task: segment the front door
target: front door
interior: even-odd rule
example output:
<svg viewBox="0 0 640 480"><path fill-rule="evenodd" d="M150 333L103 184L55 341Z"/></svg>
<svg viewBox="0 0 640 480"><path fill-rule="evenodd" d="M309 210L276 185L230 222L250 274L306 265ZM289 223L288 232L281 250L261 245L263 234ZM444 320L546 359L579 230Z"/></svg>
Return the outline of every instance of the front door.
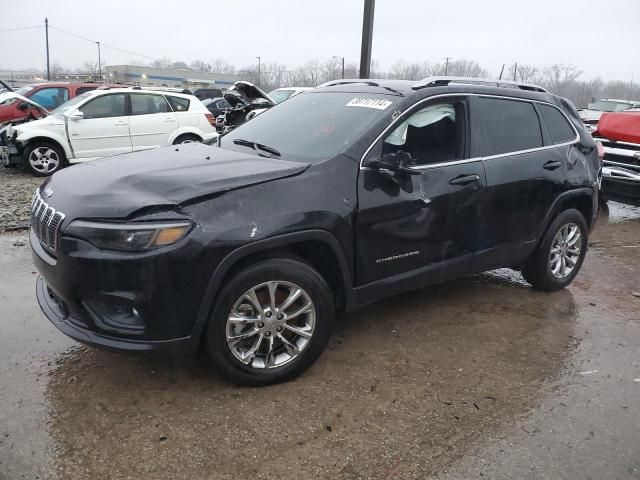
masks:
<svg viewBox="0 0 640 480"><path fill-rule="evenodd" d="M171 134L178 129L178 122L177 115L171 109L167 101L163 95L153 94L131 93L131 109L130 126L132 146L134 151L147 149L168 144L168 141Z"/></svg>
<svg viewBox="0 0 640 480"><path fill-rule="evenodd" d="M126 93L114 93L97 96L77 109L83 113L82 119L68 118L68 124L69 136L76 160L85 160L124 153L132 151L131 139L129 129L129 119L126 113Z"/></svg>
<svg viewBox="0 0 640 480"><path fill-rule="evenodd" d="M482 160L468 159L467 101L462 96L423 104L398 120L398 127L394 129L375 146L365 160L359 179L359 209L357 221L356 272L358 285L362 286L395 275L402 275L416 287L464 274L469 267L477 240L479 208L484 190L485 176ZM367 162L400 151L408 153L415 162L414 169L420 171L421 175L391 172L367 167Z"/></svg>

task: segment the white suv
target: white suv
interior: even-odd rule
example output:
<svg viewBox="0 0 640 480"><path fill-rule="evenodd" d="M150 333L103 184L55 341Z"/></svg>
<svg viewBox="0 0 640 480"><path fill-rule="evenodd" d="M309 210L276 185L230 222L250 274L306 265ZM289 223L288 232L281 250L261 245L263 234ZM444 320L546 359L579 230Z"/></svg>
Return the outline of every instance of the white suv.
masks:
<svg viewBox="0 0 640 480"><path fill-rule="evenodd" d="M210 140L218 135L215 130L215 119L204 105L195 96L170 92L118 88L97 90L85 93L64 104L43 119L13 127L13 131L9 131L6 145L0 153L5 164L23 163L37 175L43 176L50 175L66 164L82 162L108 156L173 144Z"/></svg>

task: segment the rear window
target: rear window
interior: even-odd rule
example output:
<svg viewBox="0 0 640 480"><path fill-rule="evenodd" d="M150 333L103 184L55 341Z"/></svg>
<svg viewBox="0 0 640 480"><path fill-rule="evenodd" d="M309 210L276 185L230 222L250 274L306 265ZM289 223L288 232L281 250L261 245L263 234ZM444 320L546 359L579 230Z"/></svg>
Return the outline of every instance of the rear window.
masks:
<svg viewBox="0 0 640 480"><path fill-rule="evenodd" d="M564 116L559 110L551 106L541 104L539 107L541 114L548 129L554 144L558 144L572 141L576 139L576 134L566 118Z"/></svg>
<svg viewBox="0 0 640 480"><path fill-rule="evenodd" d="M76 91L76 95L80 95L89 91L91 91L97 89L97 86L87 86L85 87L78 87Z"/></svg>
<svg viewBox="0 0 640 480"><path fill-rule="evenodd" d="M481 97L475 102L476 136L479 141L479 150L481 156L490 156L542 147L542 137L539 119L534 107L530 102Z"/></svg>
<svg viewBox="0 0 640 480"><path fill-rule="evenodd" d="M170 104L173 110L177 112L186 111L189 109L190 101L187 99L181 97L171 96L166 96L166 97Z"/></svg>

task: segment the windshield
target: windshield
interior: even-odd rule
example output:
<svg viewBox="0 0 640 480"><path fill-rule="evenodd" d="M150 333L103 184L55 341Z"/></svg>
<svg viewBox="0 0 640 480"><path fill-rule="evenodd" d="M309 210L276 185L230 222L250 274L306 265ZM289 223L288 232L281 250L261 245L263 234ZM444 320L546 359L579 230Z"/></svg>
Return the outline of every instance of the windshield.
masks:
<svg viewBox="0 0 640 480"><path fill-rule="evenodd" d="M296 96L257 116L248 122L222 137L221 147L231 149L244 151L248 149L234 144L234 140L244 140L265 145L281 153L287 159L313 162L336 155L357 140L367 128L385 115L391 120L392 106L398 97L384 94L329 92L323 93L315 92Z"/></svg>
<svg viewBox="0 0 640 480"><path fill-rule="evenodd" d="M276 90L272 91L269 95L276 103L280 103L292 96L295 91L290 89L278 89L280 90Z"/></svg>
<svg viewBox="0 0 640 480"><path fill-rule="evenodd" d="M86 92L63 104L51 112L52 115L57 115L62 114L72 109L77 105L92 95L92 91Z"/></svg>
<svg viewBox="0 0 640 480"><path fill-rule="evenodd" d="M598 111L607 112L618 112L626 110L632 107L632 104L624 102L619 102L602 100L594 103L589 104L589 109Z"/></svg>

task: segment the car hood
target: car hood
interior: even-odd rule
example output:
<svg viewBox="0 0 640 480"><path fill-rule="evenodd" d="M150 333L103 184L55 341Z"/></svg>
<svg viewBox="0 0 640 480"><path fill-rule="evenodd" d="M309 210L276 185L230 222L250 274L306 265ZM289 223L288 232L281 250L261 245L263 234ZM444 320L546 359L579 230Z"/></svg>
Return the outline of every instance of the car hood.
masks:
<svg viewBox="0 0 640 480"><path fill-rule="evenodd" d="M252 103L258 101L266 102L270 106L276 105L275 104L274 100L270 98L268 94L267 94L258 87L251 83L246 81L236 81L230 91L238 93L246 103Z"/></svg>
<svg viewBox="0 0 640 480"><path fill-rule="evenodd" d="M23 96L11 91L12 92L4 92L0 93L0 103L4 102L11 99L17 99L24 102L43 110L46 112L48 111L45 108L39 104Z"/></svg>
<svg viewBox="0 0 640 480"><path fill-rule="evenodd" d="M196 143L191 143L126 154L85 163L62 170L53 175L41 188L44 199L51 192L49 204L65 214L68 219L81 218L126 218L138 211L150 207L175 208L181 205L228 191L299 174L308 168L307 164L257 156Z"/></svg>
<svg viewBox="0 0 640 480"><path fill-rule="evenodd" d="M582 109L578 111L581 119L584 121L598 121L600 118L603 112L602 111L586 109Z"/></svg>

